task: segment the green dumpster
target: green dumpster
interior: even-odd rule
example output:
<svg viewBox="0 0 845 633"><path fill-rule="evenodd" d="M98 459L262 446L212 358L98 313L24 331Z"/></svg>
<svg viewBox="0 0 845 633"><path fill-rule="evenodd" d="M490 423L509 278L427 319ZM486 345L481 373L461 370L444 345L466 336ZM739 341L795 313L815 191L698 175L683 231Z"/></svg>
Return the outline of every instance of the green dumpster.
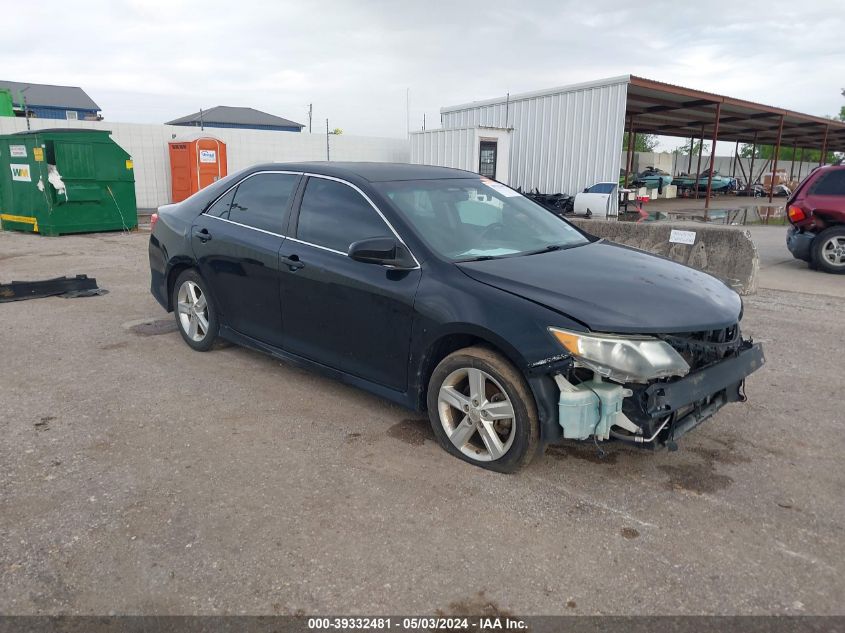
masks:
<svg viewBox="0 0 845 633"><path fill-rule="evenodd" d="M10 91L6 89L0 89L0 117L14 117L13 99Z"/></svg>
<svg viewBox="0 0 845 633"><path fill-rule="evenodd" d="M36 232L47 235L114 230L128 230L137 228L137 212L132 161L129 155L111 139L109 131L85 129L47 129L0 136L0 221L3 229Z"/></svg>

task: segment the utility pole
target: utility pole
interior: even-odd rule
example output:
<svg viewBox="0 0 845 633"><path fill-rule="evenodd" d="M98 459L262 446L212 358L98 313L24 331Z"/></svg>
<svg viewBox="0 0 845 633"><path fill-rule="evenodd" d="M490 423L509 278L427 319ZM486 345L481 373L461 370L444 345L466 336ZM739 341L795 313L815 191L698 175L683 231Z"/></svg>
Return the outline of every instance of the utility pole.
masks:
<svg viewBox="0 0 845 633"><path fill-rule="evenodd" d="M425 131L426 127L426 117L424 112L423 117L423 121L422 130Z"/></svg>
<svg viewBox="0 0 845 633"><path fill-rule="evenodd" d="M509 129L509 91L506 95L506 103L505 122L505 126L504 124L505 129Z"/></svg>
<svg viewBox="0 0 845 633"><path fill-rule="evenodd" d="M308 107L308 123L309 135L312 131L312 119L313 105L311 102Z"/></svg>
<svg viewBox="0 0 845 633"><path fill-rule="evenodd" d="M24 111L24 115L26 120L27 130L30 131L30 123L27 103L25 93L29 88L29 86L19 91L19 97L22 103Z"/></svg>
<svg viewBox="0 0 845 633"><path fill-rule="evenodd" d="M330 136L329 131L329 121L327 117L326 122L326 144L327 162L330 161L330 153L329 140Z"/></svg>
<svg viewBox="0 0 845 633"><path fill-rule="evenodd" d="M409 139L410 133L410 88L406 88L406 135Z"/></svg>
<svg viewBox="0 0 845 633"><path fill-rule="evenodd" d="M200 123L201 131L205 131L204 130L203 109L201 107L199 111L200 119Z"/></svg>

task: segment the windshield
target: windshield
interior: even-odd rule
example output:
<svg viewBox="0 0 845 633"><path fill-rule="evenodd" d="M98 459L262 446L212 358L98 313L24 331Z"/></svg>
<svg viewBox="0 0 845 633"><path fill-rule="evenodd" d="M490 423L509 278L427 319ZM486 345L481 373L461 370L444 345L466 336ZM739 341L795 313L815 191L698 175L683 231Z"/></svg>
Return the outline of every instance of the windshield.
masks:
<svg viewBox="0 0 845 633"><path fill-rule="evenodd" d="M424 180L374 183L381 192L387 196L432 249L443 257L457 261L520 255L585 244L589 241L577 230L560 218L513 190L497 182L483 179Z"/></svg>

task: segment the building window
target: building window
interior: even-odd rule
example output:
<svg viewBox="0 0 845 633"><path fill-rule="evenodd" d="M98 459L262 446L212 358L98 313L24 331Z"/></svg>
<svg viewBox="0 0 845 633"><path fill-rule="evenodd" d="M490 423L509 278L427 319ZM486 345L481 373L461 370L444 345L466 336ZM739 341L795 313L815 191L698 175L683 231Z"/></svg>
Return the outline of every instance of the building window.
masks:
<svg viewBox="0 0 845 633"><path fill-rule="evenodd" d="M483 141L480 144L480 153L479 174L484 177L495 179L496 175L497 151L497 142Z"/></svg>
<svg viewBox="0 0 845 633"><path fill-rule="evenodd" d="M73 110L66 110L65 112L67 121L68 120L78 120L78 112Z"/></svg>

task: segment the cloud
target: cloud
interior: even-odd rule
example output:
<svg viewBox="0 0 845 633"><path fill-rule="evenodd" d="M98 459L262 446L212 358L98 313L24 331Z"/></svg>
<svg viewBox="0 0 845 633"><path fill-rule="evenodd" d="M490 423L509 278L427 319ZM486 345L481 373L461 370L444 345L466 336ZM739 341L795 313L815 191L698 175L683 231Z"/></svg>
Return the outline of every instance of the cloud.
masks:
<svg viewBox="0 0 845 633"><path fill-rule="evenodd" d="M404 137L406 125L406 90L410 88L411 128L420 127L424 113L429 126L438 124L440 106L629 73L821 115L837 112L842 105L841 84L845 85L845 55L840 44L845 19L840 0L817 0L811 4L777 0L741 3L713 0L707 4L657 0L641 3L606 1L469 2L357 0L353 2L301 2L138 0L87 2L84 11L71 3L49 0L3 15L7 22L0 48L8 80L80 85L99 103L107 120L161 122L214 105L246 105L307 123L307 105L313 102L315 127L322 129L325 117L348 133Z"/></svg>

